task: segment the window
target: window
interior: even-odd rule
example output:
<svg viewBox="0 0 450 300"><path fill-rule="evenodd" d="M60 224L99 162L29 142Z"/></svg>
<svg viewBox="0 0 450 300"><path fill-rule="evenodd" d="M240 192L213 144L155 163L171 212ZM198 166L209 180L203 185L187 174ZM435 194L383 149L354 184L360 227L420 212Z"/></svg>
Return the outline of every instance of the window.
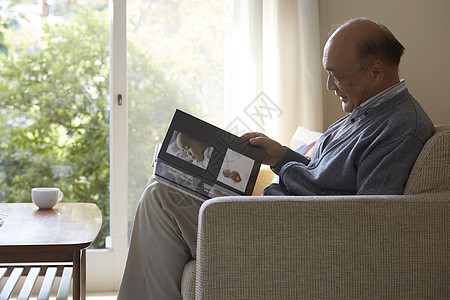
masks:
<svg viewBox="0 0 450 300"><path fill-rule="evenodd" d="M2 27L4 52L0 54L0 64L2 71L0 118L0 202L30 202L30 188L41 186L55 186L64 191L64 202L92 202L97 204L103 212L104 224L93 248L104 248L106 238L109 234L109 111L109 42L107 10L107 1L97 1L90 4L75 5L68 1L55 1L51 6L45 1L1 1L1 21L8 25Z"/></svg>
<svg viewBox="0 0 450 300"><path fill-rule="evenodd" d="M176 108L184 110L219 126L224 126L225 107L227 102L228 76L226 62L230 57L233 8L233 0L208 1L176 0L157 0L153 1L129 0L127 4L127 60L128 138L128 228L131 229L136 206L152 172L151 166L155 143L162 142Z"/></svg>
<svg viewBox="0 0 450 300"><path fill-rule="evenodd" d="M108 4L106 0L0 1L0 67L2 71L0 109L0 202L29 202L31 186L58 186L65 192L64 202L95 202L103 212L104 222L102 230L87 258L87 283L90 290L118 290L126 257L128 237L137 203L152 172L151 162L155 143L161 142L176 107L223 127L226 123L230 102L230 72L229 67L233 10L233 0L204 1L144 0L115 0Z"/></svg>

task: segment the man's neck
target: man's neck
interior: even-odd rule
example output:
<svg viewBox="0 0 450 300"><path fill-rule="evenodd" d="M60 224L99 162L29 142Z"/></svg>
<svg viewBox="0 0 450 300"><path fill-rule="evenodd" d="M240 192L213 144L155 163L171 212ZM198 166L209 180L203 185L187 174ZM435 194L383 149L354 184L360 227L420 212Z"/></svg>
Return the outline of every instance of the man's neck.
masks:
<svg viewBox="0 0 450 300"><path fill-rule="evenodd" d="M377 94L399 83L400 81L399 76L397 72L395 72L395 74L390 75L392 76L385 77L383 81L380 84L378 92L375 94Z"/></svg>
<svg viewBox="0 0 450 300"><path fill-rule="evenodd" d="M383 79L380 83L376 85L372 91L371 96L366 99L366 101L370 99L389 88L399 83L400 81L398 74L398 72L392 72L390 73L385 73Z"/></svg>

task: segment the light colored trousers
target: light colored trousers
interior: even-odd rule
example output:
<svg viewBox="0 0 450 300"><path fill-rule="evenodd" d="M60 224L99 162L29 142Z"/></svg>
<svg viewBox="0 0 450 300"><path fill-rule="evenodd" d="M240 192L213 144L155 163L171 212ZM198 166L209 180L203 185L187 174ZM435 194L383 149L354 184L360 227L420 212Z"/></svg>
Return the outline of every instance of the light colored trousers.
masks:
<svg viewBox="0 0 450 300"><path fill-rule="evenodd" d="M159 300L182 299L180 290L182 273L187 262L195 258L196 248L198 214L202 201L175 190L157 182L152 182L145 190L138 206L133 228L127 261L118 297L119 300L137 300L154 299Z"/></svg>

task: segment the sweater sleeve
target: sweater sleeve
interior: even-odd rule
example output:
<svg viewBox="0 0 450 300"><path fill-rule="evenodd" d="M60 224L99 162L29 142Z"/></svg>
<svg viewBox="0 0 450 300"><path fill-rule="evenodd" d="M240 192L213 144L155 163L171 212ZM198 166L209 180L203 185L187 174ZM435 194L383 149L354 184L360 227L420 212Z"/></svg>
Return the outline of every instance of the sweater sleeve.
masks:
<svg viewBox="0 0 450 300"><path fill-rule="evenodd" d="M286 148L287 150L281 161L275 167L271 167L271 169L275 174L279 175L283 167L288 163L293 162L297 162L303 165L307 166L310 162L310 158L302 155L299 153L287 147ZM263 195L281 196L288 195L294 195L289 192L281 179L280 178L278 183L273 183L267 186L263 191Z"/></svg>
<svg viewBox="0 0 450 300"><path fill-rule="evenodd" d="M310 161L310 158L302 155L299 153L287 147L286 148L287 150L285 154L277 166L271 168L273 172L279 175L279 173L282 167L287 163L293 161L299 162L305 165L308 165Z"/></svg>

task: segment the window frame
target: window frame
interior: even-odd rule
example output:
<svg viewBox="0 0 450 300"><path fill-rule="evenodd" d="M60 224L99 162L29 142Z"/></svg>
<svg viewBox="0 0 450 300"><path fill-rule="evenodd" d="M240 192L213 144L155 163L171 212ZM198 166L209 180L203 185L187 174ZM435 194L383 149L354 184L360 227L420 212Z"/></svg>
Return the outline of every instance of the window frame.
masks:
<svg viewBox="0 0 450 300"><path fill-rule="evenodd" d="M87 291L117 291L120 286L128 250L127 223L127 196L128 192L127 151L127 100L126 51L126 0L109 0L110 29L110 130L110 239L107 243L107 249L96 249L88 250L86 256L87 280Z"/></svg>

